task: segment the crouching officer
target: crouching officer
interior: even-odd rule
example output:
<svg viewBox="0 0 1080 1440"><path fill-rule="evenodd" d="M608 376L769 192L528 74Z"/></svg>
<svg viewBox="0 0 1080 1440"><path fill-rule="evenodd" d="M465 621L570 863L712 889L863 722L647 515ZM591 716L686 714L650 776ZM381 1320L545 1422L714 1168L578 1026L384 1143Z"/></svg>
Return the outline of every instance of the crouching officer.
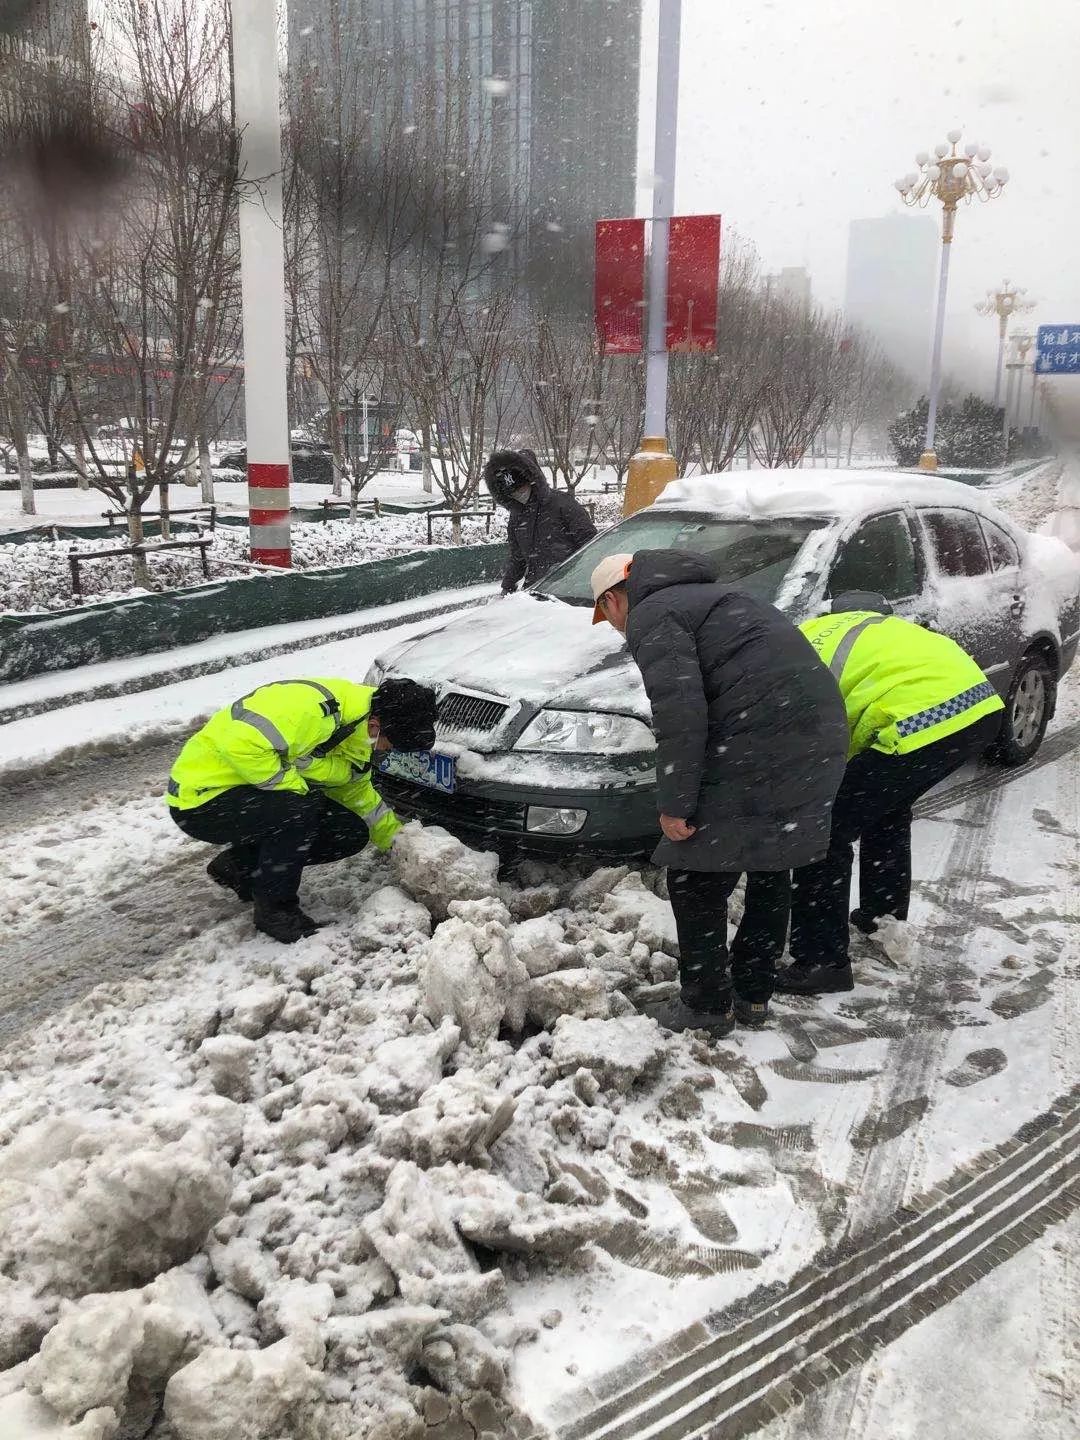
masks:
<svg viewBox="0 0 1080 1440"><path fill-rule="evenodd" d="M435 696L432 690L407 679L387 679L377 688L335 678L270 683L217 712L183 747L172 769L167 798L173 819L185 835L228 847L206 866L211 879L253 903L255 928L284 943L293 943L319 928L299 906L298 887L304 866L338 860L359 852L370 840L379 850L389 850L401 823L375 790L372 779L373 755L391 750L428 751L435 741Z"/></svg>
<svg viewBox="0 0 1080 1440"><path fill-rule="evenodd" d="M911 887L911 828L913 803L952 772L990 747L999 734L1004 704L975 661L950 638L893 615L883 596L857 591L836 598L832 614L805 621L800 628L836 677L845 703L850 733L849 762L833 808L831 840L825 860L794 872L789 948L794 964L778 974L776 988L782 992L808 994L851 990L853 981L849 958L849 904L854 842L860 840L860 902L850 921L870 935L884 916L907 919Z"/></svg>

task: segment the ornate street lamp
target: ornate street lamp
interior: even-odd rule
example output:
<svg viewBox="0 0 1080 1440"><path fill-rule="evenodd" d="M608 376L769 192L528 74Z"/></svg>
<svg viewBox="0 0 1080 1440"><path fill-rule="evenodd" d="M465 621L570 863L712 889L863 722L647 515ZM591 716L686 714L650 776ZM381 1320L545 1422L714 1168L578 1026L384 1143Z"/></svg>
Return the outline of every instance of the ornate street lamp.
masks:
<svg viewBox="0 0 1080 1440"><path fill-rule="evenodd" d="M1028 312L1035 308L1035 302L1024 299L1026 290L1011 285L1007 279L997 291L988 289L986 299L975 306L977 312L984 315L996 315L999 320L999 343L994 398L995 408L1001 403L1001 390L1008 324L1012 315Z"/></svg>
<svg viewBox="0 0 1080 1440"><path fill-rule="evenodd" d="M925 447L918 463L920 469L937 470L937 460L934 445L941 374L941 357L950 252L958 204L976 199L986 202L1000 194L1009 177L1005 167L992 168L989 162L990 150L971 141L960 152L961 130L950 130L946 143L938 143L932 155L924 150L915 156L919 169L897 180L894 185L906 205L924 208L936 199L943 205L942 248L937 309L933 340L929 402Z"/></svg>

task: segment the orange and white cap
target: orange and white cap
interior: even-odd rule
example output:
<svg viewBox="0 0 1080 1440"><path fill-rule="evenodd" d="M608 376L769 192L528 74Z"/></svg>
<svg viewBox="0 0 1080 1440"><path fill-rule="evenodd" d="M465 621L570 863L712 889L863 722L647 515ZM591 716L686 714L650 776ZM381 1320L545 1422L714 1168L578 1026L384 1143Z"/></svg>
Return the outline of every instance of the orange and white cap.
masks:
<svg viewBox="0 0 1080 1440"><path fill-rule="evenodd" d="M599 603L600 597L609 590L625 581L629 575L633 556L629 553L618 553L607 557L598 563L591 574L591 587L595 605L593 619L593 624L601 623L607 620Z"/></svg>

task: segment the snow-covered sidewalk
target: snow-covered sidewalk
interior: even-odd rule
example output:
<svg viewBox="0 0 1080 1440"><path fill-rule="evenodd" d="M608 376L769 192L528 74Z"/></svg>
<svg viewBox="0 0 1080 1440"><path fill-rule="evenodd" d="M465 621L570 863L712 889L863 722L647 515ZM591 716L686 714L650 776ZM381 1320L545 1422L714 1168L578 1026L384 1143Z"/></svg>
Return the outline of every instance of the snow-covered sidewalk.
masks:
<svg viewBox="0 0 1080 1440"><path fill-rule="evenodd" d="M0 775L56 759L71 747L73 734L83 743L100 748L131 743L163 725L190 725L224 701L225 692L235 686L251 688L300 665L309 670L361 678L374 655L395 640L431 627L435 617L496 598L498 586L487 584L431 593L417 599L314 620L258 627L159 652L53 672L0 686L0 715L26 715L28 719L4 726ZM117 704L117 697L151 689L154 693L136 704ZM227 670L236 674L215 682L211 674Z"/></svg>

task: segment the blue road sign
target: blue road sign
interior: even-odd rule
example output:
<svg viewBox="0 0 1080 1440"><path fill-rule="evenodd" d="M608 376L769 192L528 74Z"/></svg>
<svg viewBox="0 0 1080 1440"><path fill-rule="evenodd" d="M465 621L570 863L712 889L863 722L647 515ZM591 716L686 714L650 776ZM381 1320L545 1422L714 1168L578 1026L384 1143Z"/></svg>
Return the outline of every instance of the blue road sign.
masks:
<svg viewBox="0 0 1080 1440"><path fill-rule="evenodd" d="M1035 369L1038 374L1080 374L1080 324L1068 325L1040 325L1037 331Z"/></svg>

